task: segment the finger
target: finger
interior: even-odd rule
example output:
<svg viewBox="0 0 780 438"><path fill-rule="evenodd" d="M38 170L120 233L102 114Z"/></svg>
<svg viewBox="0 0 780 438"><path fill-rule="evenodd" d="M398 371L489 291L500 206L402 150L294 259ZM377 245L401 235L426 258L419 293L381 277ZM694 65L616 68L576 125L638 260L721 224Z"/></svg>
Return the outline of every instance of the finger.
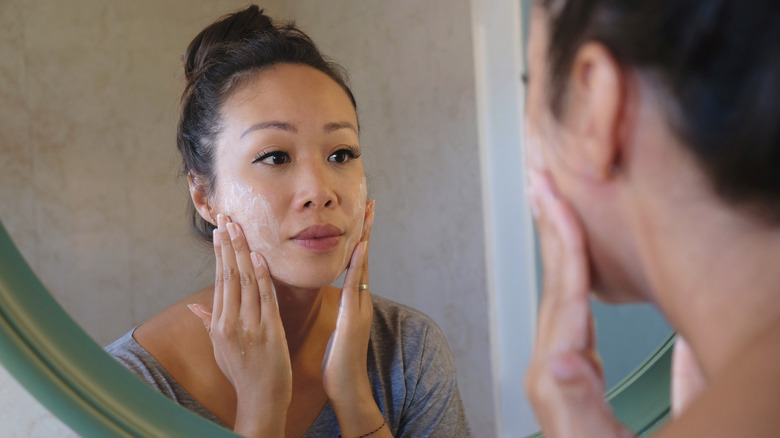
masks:
<svg viewBox="0 0 780 438"><path fill-rule="evenodd" d="M240 290L240 301L239 316L248 324L255 324L260 322L260 304L258 296L258 286L254 271L254 268L244 233L239 224L231 222L227 224L227 229L230 236L238 271Z"/></svg>
<svg viewBox="0 0 780 438"><path fill-rule="evenodd" d="M568 430L562 430L560 436L589 436L612 437L626 436L627 431L615 418L611 408L603 396L604 391L603 382L585 357L572 353L552 357L548 364L558 398L557 402L561 421L559 425Z"/></svg>
<svg viewBox="0 0 780 438"><path fill-rule="evenodd" d="M588 343L586 348L589 353L589 360L593 368L596 372L601 381L604 381L603 361L597 349L596 332L597 334L596 325L596 321L592 312L589 312L588 337Z"/></svg>
<svg viewBox="0 0 780 438"><path fill-rule="evenodd" d="M217 229L213 229L213 244L214 248L216 265L215 280L213 300L213 304L212 306L214 319L219 319L222 312L223 282L222 275L223 271L222 264L222 251L220 238L221 234Z"/></svg>
<svg viewBox="0 0 780 438"><path fill-rule="evenodd" d="M359 265L361 270L360 275L359 284L369 285L368 257L370 245L370 237L374 219L374 201L371 201L371 208L367 220L366 230L364 234L364 239L361 241L365 242L365 253L361 260ZM368 294L368 288L364 291Z"/></svg>
<svg viewBox="0 0 780 438"><path fill-rule="evenodd" d="M349 265L359 267L360 273L358 287L358 305L361 310L368 313L372 312L370 293L368 286L370 284L368 266L368 256L370 245L370 237L374 219L374 210L375 200L367 201L367 216L364 225L364 231L362 241L366 243L365 254L358 260L356 265Z"/></svg>
<svg viewBox="0 0 780 438"><path fill-rule="evenodd" d="M363 229L361 235L361 241L366 241L370 240L370 234L373 221L375 202L375 200L366 200L366 208L364 220Z"/></svg>
<svg viewBox="0 0 780 438"><path fill-rule="evenodd" d="M590 319L589 286L584 240L580 225L572 210L557 193L549 176L536 173L533 177L532 190L539 209L536 219L544 265L544 291L539 316L539 339L541 343L559 351L571 348L578 349L586 349L589 341L588 328Z"/></svg>
<svg viewBox="0 0 780 438"><path fill-rule="evenodd" d="M208 309L200 304L188 304L187 306L193 314L199 318L206 328L207 332L210 332L210 328L212 319L212 313L210 309Z"/></svg>
<svg viewBox="0 0 780 438"><path fill-rule="evenodd" d="M225 317L234 318L238 317L240 304L240 288L239 271L237 266L235 252L227 228L228 218L223 215L218 215L218 222L219 228L222 258L222 265L223 295L222 299L223 303L222 313L219 319L224 319Z"/></svg>
<svg viewBox="0 0 780 438"><path fill-rule="evenodd" d="M260 254L252 252L251 256L258 287L258 295L261 325L268 328L279 330L283 333L283 328L280 315L278 303L278 299L268 267L267 262L264 257Z"/></svg>
<svg viewBox="0 0 780 438"><path fill-rule="evenodd" d="M363 267L364 260L367 254L367 242L359 242L354 249L348 270L345 279L341 294L339 306L339 319L344 315L353 314L359 310L360 306L360 295L359 286L363 272Z"/></svg>
<svg viewBox="0 0 780 438"><path fill-rule="evenodd" d="M560 277L564 282L562 291L570 298L578 295L587 296L589 292L588 287L589 278L586 261L585 241L581 225L573 210L560 195L555 187L549 175L543 174L539 180L539 192L541 200L541 210L540 217L542 224L540 232L543 242L542 251L547 250L549 258L544 262L548 262L549 269L558 269L554 262L563 263L564 268Z"/></svg>

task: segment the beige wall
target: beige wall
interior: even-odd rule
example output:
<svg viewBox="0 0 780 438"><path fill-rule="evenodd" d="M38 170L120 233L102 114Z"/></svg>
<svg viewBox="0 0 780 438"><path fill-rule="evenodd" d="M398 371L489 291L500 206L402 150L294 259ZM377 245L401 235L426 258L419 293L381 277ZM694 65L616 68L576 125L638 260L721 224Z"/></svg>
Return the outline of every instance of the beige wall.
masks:
<svg viewBox="0 0 780 438"><path fill-rule="evenodd" d="M212 19L245 3L232 1L70 1L0 0L0 191L0 218L44 283L76 320L103 345L167 305L209 282L212 270L210 251L190 239L185 224L186 189L177 175L175 140L176 108L181 89L180 56L193 35ZM371 195L378 202L371 257L372 291L418 308L432 316L444 330L458 366L460 388L476 436L495 435L478 155L469 5L468 0L384 1L348 0L277 2L263 4L273 14L297 19L326 52L349 69L359 105L364 153ZM0 403L8 403L11 395L2 393Z"/></svg>

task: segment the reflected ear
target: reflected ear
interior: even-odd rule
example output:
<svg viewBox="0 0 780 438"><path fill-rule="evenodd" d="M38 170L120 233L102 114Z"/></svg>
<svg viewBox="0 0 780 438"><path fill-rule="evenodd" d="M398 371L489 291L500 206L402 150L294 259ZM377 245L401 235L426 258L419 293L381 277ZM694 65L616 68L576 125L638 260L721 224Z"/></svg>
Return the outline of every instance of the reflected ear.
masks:
<svg viewBox="0 0 780 438"><path fill-rule="evenodd" d="M209 204L207 187L205 179L189 171L187 178L188 179L189 191L196 210L204 220L213 224L216 224L216 213Z"/></svg>
<svg viewBox="0 0 780 438"><path fill-rule="evenodd" d="M626 107L625 74L609 50L602 43L590 42L585 44L579 49L572 65L570 83L568 120L573 132L581 149L584 169L590 175L598 179L608 179L619 166L621 144L619 130L622 114Z"/></svg>

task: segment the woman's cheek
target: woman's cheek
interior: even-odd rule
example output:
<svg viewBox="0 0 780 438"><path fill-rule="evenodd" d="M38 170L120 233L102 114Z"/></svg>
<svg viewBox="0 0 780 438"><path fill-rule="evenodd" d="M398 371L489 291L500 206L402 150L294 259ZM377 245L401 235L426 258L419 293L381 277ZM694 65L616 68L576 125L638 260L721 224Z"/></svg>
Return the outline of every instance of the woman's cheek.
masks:
<svg viewBox="0 0 780 438"><path fill-rule="evenodd" d="M542 151L543 143L534 124L530 120L528 116L526 116L524 126L524 140L525 164L527 169L543 171L545 167L544 157Z"/></svg>
<svg viewBox="0 0 780 438"><path fill-rule="evenodd" d="M367 187L366 178L363 177L359 186L358 191L352 206L351 216L348 221L350 224L349 230L345 237L344 254L342 260L342 266L346 267L351 257L355 247L360 240L364 230L367 195ZM351 213L347 212L348 216Z"/></svg>
<svg viewBox="0 0 780 438"><path fill-rule="evenodd" d="M262 194L254 193L252 187L236 182L229 185L227 192L223 198L225 201L224 210L234 222L239 223L244 231L250 249L265 255L280 244L279 225L270 203Z"/></svg>

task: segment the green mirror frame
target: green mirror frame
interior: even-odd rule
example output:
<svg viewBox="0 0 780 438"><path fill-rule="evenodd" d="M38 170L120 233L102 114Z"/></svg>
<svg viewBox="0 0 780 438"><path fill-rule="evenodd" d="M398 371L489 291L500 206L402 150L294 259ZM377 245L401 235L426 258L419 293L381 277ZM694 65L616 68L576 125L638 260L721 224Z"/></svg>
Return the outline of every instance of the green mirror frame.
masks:
<svg viewBox="0 0 780 438"><path fill-rule="evenodd" d="M175 436L229 438L237 435L175 404L131 374L104 352L102 348L81 329L49 293L25 261L0 222L0 359L8 372L48 409L79 435L87 437L148 437Z"/></svg>
<svg viewBox="0 0 780 438"><path fill-rule="evenodd" d="M151 436L232 437L236 435L178 406L131 374L104 352L98 344L82 330L49 293L25 261L0 222L0 360L11 375L47 408L77 433L86 437L147 437ZM648 360L612 389L607 395L618 417L640 436L648 436L669 416L669 391L671 355L674 338L670 337Z"/></svg>

